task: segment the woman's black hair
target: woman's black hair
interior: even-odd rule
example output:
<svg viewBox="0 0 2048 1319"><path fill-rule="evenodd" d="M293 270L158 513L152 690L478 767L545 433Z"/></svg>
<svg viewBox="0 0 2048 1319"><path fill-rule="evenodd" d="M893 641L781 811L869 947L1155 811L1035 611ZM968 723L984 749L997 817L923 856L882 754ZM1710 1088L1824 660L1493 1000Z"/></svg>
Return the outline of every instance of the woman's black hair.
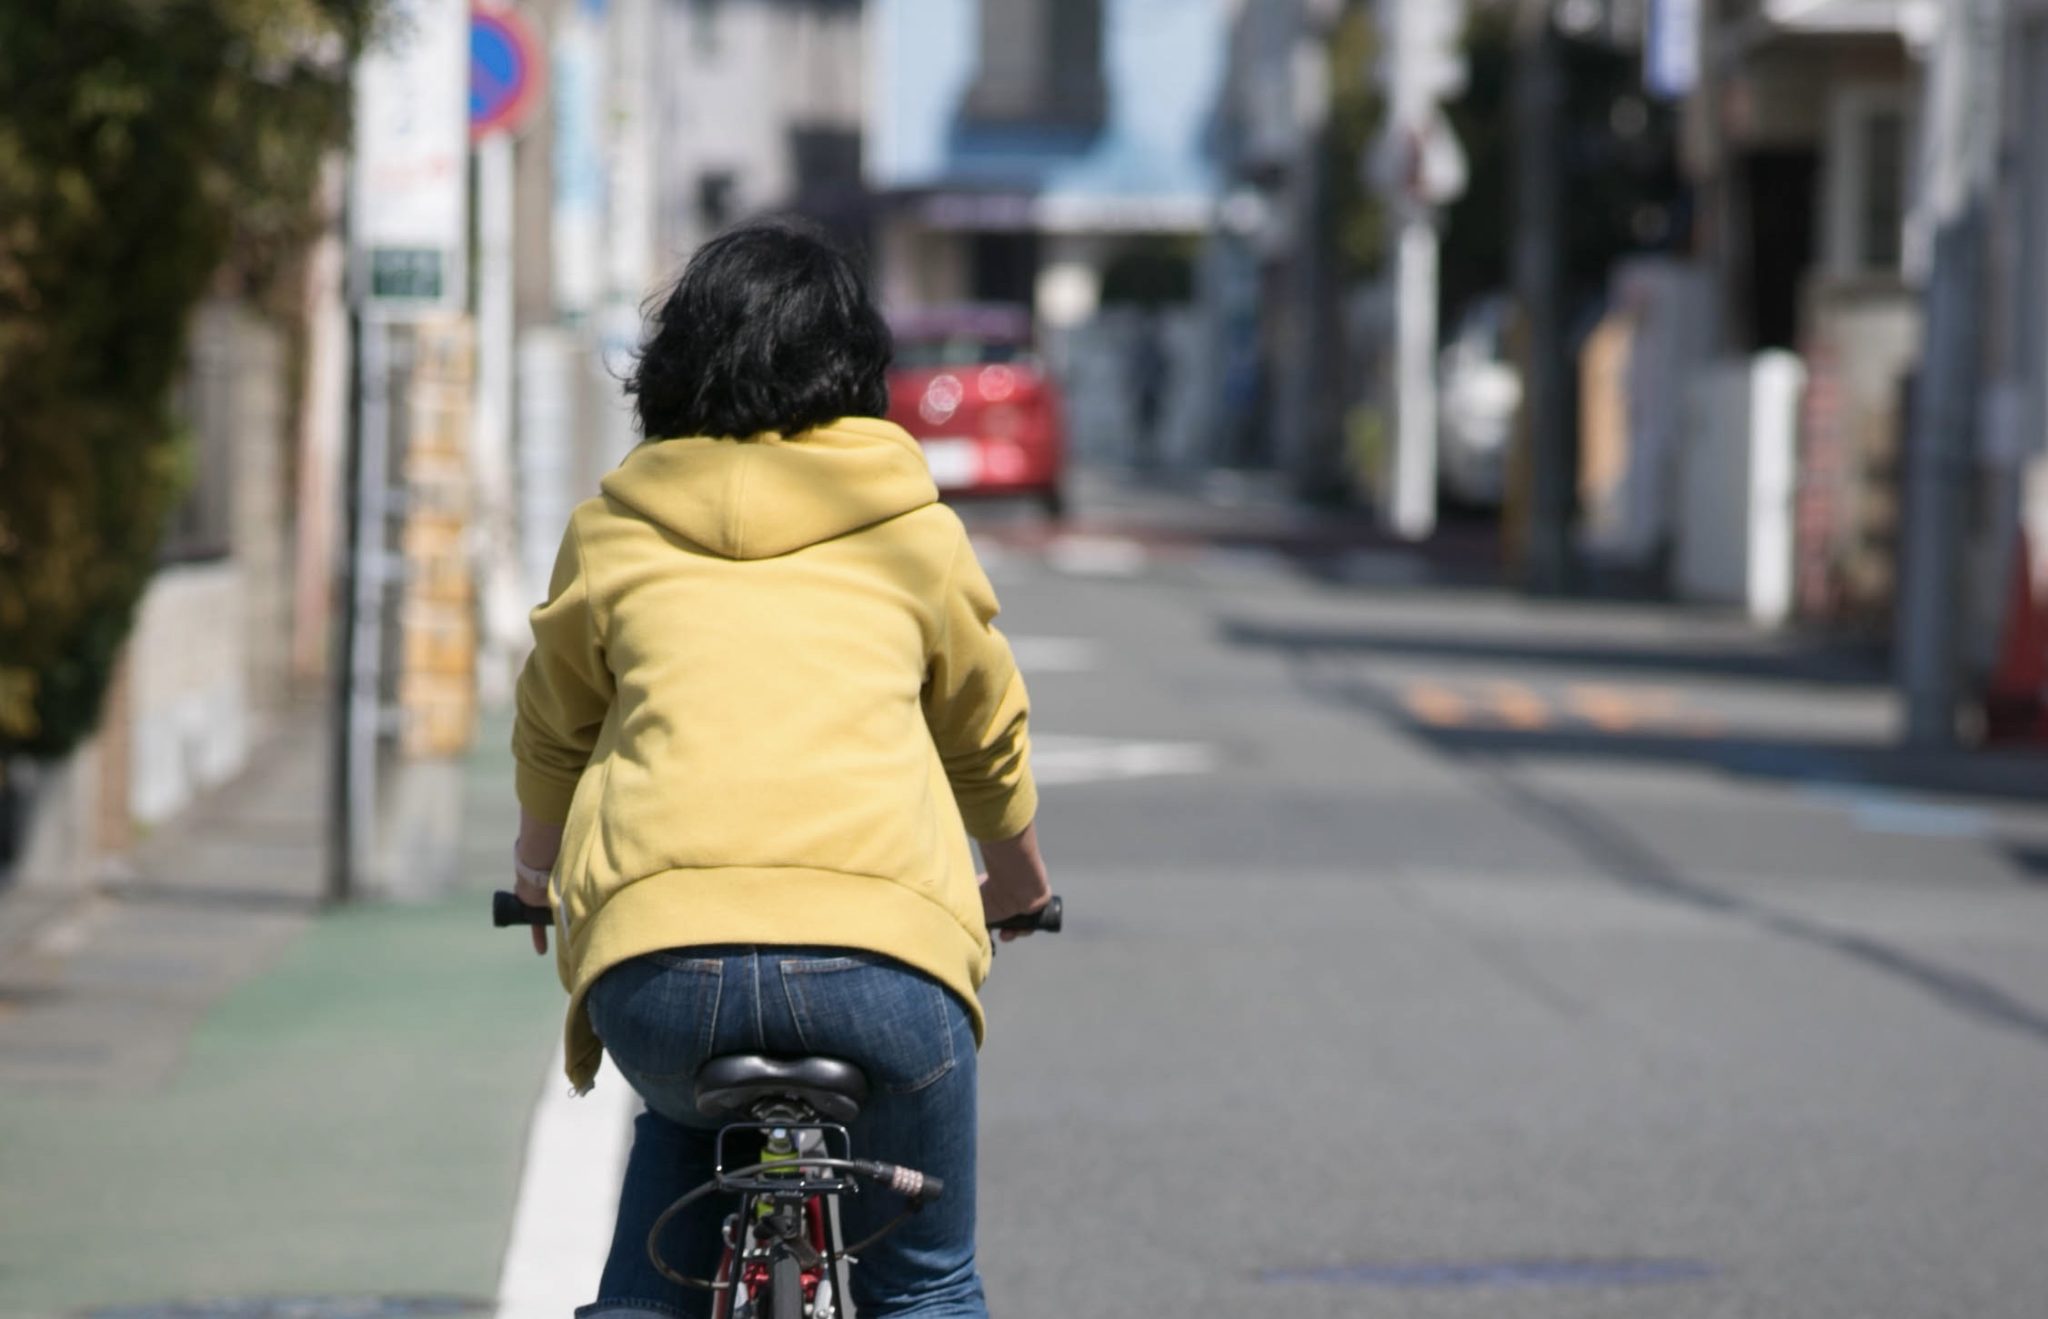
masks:
<svg viewBox="0 0 2048 1319"><path fill-rule="evenodd" d="M650 318L648 337L625 388L635 399L642 434L649 439L695 436L745 438L771 431L789 435L848 416L881 416L888 405L886 374L892 351L890 334L857 269L819 229L792 219L748 221L701 246Z"/></svg>

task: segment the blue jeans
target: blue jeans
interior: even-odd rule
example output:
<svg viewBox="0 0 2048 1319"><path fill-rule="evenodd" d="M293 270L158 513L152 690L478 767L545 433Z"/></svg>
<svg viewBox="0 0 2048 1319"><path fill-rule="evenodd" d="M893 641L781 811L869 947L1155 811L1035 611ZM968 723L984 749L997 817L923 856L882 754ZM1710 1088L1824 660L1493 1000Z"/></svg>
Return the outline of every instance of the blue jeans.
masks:
<svg viewBox="0 0 2048 1319"><path fill-rule="evenodd" d="M862 1318L985 1319L988 1314L975 1261L976 1057L972 1025L964 1006L936 981L880 955L844 949L711 947L677 949L636 958L610 970L593 986L587 1000L590 1019L614 1063L648 1105L637 1121L614 1234L597 1301L576 1311L579 1319L639 1315L703 1318L709 1314L710 1292L677 1286L654 1270L645 1247L654 1222L675 1199L712 1178L717 1125L696 1114L693 1077L706 1059L727 1054L824 1055L854 1062L869 1076L870 1095L850 1133L855 1156L908 1166L943 1179L945 1194L863 1255L852 1272L853 1299ZM713 1195L685 1210L663 1235L662 1257L687 1276L709 1279L717 1269L722 1222L737 1209L736 1197ZM878 1186L841 1198L846 1241L858 1242L900 1213L903 1203Z"/></svg>

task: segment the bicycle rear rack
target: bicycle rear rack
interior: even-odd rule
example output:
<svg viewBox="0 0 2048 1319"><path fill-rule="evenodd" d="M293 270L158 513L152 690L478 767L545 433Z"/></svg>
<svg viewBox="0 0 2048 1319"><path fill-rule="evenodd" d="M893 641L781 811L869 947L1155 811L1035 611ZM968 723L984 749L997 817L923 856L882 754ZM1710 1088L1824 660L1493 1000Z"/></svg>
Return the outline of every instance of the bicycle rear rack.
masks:
<svg viewBox="0 0 2048 1319"><path fill-rule="evenodd" d="M808 1166L808 1159L851 1161L852 1153L850 1136L845 1126L811 1120L799 1121L730 1122L719 1130L716 1144L714 1178L719 1189L730 1193L802 1197L853 1192L859 1189L853 1174L837 1169L822 1169ZM799 1148L776 1163L775 1171L759 1170L759 1162L750 1158L740 1164L740 1170L752 1175L736 1177L728 1175L728 1139L741 1132L759 1133L765 1143L776 1134L817 1133L817 1146L811 1149Z"/></svg>

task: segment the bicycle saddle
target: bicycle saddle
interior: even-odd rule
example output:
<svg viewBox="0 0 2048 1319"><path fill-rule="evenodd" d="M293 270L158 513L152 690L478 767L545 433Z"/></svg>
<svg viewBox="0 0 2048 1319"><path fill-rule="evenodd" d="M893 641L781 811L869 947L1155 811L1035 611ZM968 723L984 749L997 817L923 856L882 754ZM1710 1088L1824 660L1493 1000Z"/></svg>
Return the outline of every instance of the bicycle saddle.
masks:
<svg viewBox="0 0 2048 1319"><path fill-rule="evenodd" d="M731 1055L708 1060L696 1075L695 1099L699 1114L714 1120L748 1117L755 1103L766 1098L791 1097L808 1105L822 1117L842 1124L855 1120L867 1095L868 1083L863 1070L850 1062L824 1057L780 1059L757 1055Z"/></svg>

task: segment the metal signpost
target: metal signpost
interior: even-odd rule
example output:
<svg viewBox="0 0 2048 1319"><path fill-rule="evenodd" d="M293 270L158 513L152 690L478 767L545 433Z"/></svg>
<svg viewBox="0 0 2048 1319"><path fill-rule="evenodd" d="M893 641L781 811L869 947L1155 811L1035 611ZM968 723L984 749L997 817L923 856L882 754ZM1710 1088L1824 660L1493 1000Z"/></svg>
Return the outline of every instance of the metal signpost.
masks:
<svg viewBox="0 0 2048 1319"><path fill-rule="evenodd" d="M520 639L524 594L519 573L513 450L515 330L513 274L516 211L514 191L514 141L539 99L544 60L540 46L523 20L514 12L479 9L473 14L470 49L469 123L477 157L477 354L472 467L478 496L477 523L480 542L482 657L477 671L487 700L508 695L511 657Z"/></svg>
<svg viewBox="0 0 2048 1319"><path fill-rule="evenodd" d="M384 729L383 619L393 556L390 541L391 372L393 327L429 314L460 310L466 305L468 0L392 0L392 41L367 51L357 66L355 85L356 140L349 202L350 286L357 340L355 423L350 445L351 502L341 649L328 898L345 902L374 874L377 852L379 746Z"/></svg>

